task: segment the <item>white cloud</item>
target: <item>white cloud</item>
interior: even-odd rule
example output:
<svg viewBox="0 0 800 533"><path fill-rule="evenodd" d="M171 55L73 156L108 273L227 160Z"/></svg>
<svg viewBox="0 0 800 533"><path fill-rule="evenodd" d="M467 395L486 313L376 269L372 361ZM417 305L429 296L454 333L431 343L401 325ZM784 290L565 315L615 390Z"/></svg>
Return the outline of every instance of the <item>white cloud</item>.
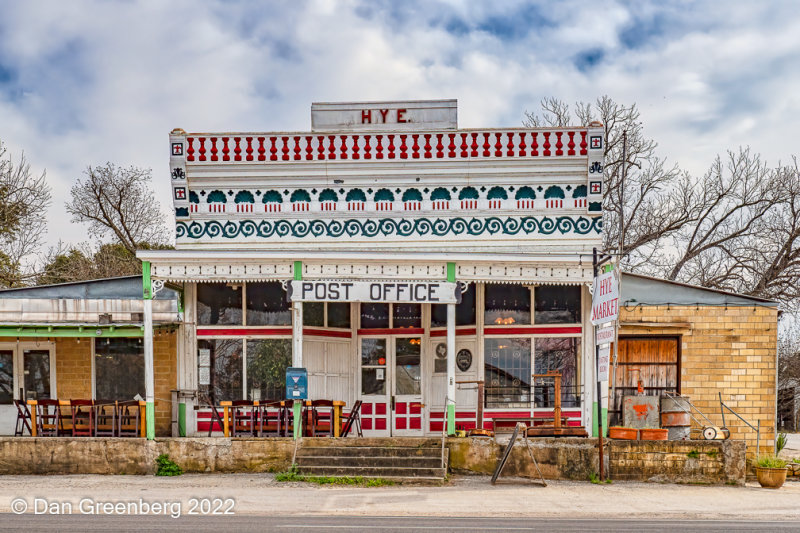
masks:
<svg viewBox="0 0 800 533"><path fill-rule="evenodd" d="M50 241L84 239L84 228L69 224L63 205L71 185L87 165L107 162L152 167L162 208L170 208L167 173L167 133L176 126L191 130L307 130L311 101L334 100L458 97L460 122L465 127L520 125L524 109L534 110L543 96L558 96L571 103L607 94L622 102L640 104L648 133L660 142L662 153L698 175L720 151L748 143L774 163L797 150L790 124L800 111L800 101L793 92L800 79L795 53L800 47L800 19L791 1L762 5L748 2L706 3L662 7L661 2L613 3L599 7L582 2L502 3L503 8L472 2L234 2L156 1L87 2L14 2L0 22L0 137L16 151L24 148L35 168L46 168L56 199L50 214ZM597 61L582 71L575 66L576 57L587 53Z"/></svg>

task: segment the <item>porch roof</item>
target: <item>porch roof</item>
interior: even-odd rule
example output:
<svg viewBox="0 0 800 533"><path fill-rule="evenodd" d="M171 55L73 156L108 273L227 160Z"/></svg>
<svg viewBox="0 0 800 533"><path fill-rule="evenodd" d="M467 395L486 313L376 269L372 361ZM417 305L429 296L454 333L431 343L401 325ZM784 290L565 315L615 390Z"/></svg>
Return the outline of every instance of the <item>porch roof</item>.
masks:
<svg viewBox="0 0 800 533"><path fill-rule="evenodd" d="M306 249L275 252L264 251L214 250L149 250L137 252L137 257L151 263L151 276L155 279L180 282L187 281L225 282L289 280L295 277L295 265L299 262L303 279L394 280L447 280L447 263L455 263L455 277L457 281L494 283L503 282L541 284L584 284L592 281L591 255L578 253L483 253L447 252L438 253L422 252L350 251L315 251Z"/></svg>

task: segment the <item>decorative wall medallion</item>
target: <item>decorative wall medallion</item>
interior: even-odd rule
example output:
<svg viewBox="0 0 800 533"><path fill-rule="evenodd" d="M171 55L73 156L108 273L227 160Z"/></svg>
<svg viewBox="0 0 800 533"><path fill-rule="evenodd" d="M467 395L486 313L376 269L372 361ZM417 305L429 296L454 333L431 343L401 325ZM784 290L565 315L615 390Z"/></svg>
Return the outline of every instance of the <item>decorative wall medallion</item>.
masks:
<svg viewBox="0 0 800 533"><path fill-rule="evenodd" d="M438 343L436 347L435 351L437 358L444 359L446 359L447 355L447 347L446 343Z"/></svg>
<svg viewBox="0 0 800 533"><path fill-rule="evenodd" d="M457 353L456 360L456 365L460 371L465 372L469 370L472 364L473 357L471 351L467 349L462 349Z"/></svg>
<svg viewBox="0 0 800 533"><path fill-rule="evenodd" d="M172 152L171 156L182 156L183 154L183 143L181 142L173 142L175 143L171 143Z"/></svg>

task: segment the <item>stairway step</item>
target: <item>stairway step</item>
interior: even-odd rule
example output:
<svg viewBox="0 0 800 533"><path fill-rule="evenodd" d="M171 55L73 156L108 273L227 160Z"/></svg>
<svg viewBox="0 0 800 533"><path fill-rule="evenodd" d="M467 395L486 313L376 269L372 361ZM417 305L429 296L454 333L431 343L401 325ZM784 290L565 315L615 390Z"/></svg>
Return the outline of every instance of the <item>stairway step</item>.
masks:
<svg viewBox="0 0 800 533"><path fill-rule="evenodd" d="M385 456L355 457L341 456L337 457L325 456L302 456L298 455L296 459L299 466L310 466L337 467L341 466L350 467L409 467L432 468L442 467L442 456L430 457L401 457Z"/></svg>
<svg viewBox="0 0 800 533"><path fill-rule="evenodd" d="M304 475L334 477L368 477L391 478L434 478L443 479L446 473L446 469L442 468L418 468L388 467L384 468L378 467L316 466L298 466L298 472Z"/></svg>
<svg viewBox="0 0 800 533"><path fill-rule="evenodd" d="M346 446L342 447L330 446L319 447L313 446L299 446L297 454L298 457L307 456L312 456L321 457L325 456L332 457L441 457L442 452L441 447L437 448L433 447L387 447L365 446Z"/></svg>

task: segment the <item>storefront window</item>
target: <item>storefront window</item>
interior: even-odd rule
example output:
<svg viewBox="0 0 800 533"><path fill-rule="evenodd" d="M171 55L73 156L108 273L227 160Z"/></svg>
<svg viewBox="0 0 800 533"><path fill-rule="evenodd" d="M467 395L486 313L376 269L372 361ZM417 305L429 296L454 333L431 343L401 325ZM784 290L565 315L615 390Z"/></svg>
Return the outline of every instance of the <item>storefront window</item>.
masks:
<svg viewBox="0 0 800 533"><path fill-rule="evenodd" d="M534 323L539 324L572 324L581 322L580 314L581 304L581 286L541 286L534 289L535 309Z"/></svg>
<svg viewBox="0 0 800 533"><path fill-rule="evenodd" d="M579 398L577 364L580 341L578 338L537 338L535 341L534 374L545 374L551 371L558 371L561 375L561 391L562 407L580 407ZM554 381L550 378L537 378L534 385L534 407L554 407L555 403L554 390Z"/></svg>
<svg viewBox="0 0 800 533"><path fill-rule="evenodd" d="M201 376L200 388L208 395L208 400L215 404L221 401L238 400L243 398L242 383L242 373L243 367L242 363L243 341L239 339L200 339L198 343L202 364L203 350L209 350L210 370L208 374L210 383L206 385L202 383L202 365L199 369Z"/></svg>
<svg viewBox="0 0 800 533"><path fill-rule="evenodd" d="M530 403L531 357L531 340L527 338L486 338L485 343L485 361L486 407L528 407Z"/></svg>
<svg viewBox="0 0 800 533"><path fill-rule="evenodd" d="M361 303L361 328L389 328L389 304L385 303Z"/></svg>
<svg viewBox="0 0 800 533"><path fill-rule="evenodd" d="M247 341L247 399L261 401L274 400L284 399L285 389L286 369L292 365L291 339L260 339Z"/></svg>
<svg viewBox="0 0 800 533"><path fill-rule="evenodd" d="M365 338L361 340L361 393L364 395L384 395L386 392L386 373L387 339L373 339Z"/></svg>
<svg viewBox="0 0 800 533"><path fill-rule="evenodd" d="M11 404L13 400L13 351L9 350L2 350L0 353L0 405L7 404Z"/></svg>
<svg viewBox="0 0 800 533"><path fill-rule="evenodd" d="M422 326L421 321L421 304L409 304L392 304L393 320L392 328L418 328Z"/></svg>
<svg viewBox="0 0 800 533"><path fill-rule="evenodd" d="M198 325L242 325L242 292L240 286L232 286L222 283L199 283L197 287L197 301Z"/></svg>
<svg viewBox="0 0 800 533"><path fill-rule="evenodd" d="M335 328L351 328L350 307L350 303L344 302L329 302L327 305L327 326Z"/></svg>
<svg viewBox="0 0 800 533"><path fill-rule="evenodd" d="M289 304L286 298L286 292L279 282L266 282L262 283L247 283L247 325L291 325L291 313Z"/></svg>
<svg viewBox="0 0 800 533"><path fill-rule="evenodd" d="M456 306L456 326L476 325L476 284L471 282L466 291L462 295L462 302ZM447 305L441 304L435 304L431 306L432 311L431 318L431 327L446 327L447 323Z"/></svg>
<svg viewBox="0 0 800 533"><path fill-rule="evenodd" d="M132 400L136 395L145 396L144 381L144 357L143 340L139 338L107 338L105 339L95 339L95 398L103 400Z"/></svg>
<svg viewBox="0 0 800 533"><path fill-rule="evenodd" d="M303 312L303 325L305 326L324 327L324 310L325 302L306 302L302 304Z"/></svg>
<svg viewBox="0 0 800 533"><path fill-rule="evenodd" d="M496 325L531 324L531 299L530 290L527 286L516 284L486 284L485 289L485 322L486 326Z"/></svg>

